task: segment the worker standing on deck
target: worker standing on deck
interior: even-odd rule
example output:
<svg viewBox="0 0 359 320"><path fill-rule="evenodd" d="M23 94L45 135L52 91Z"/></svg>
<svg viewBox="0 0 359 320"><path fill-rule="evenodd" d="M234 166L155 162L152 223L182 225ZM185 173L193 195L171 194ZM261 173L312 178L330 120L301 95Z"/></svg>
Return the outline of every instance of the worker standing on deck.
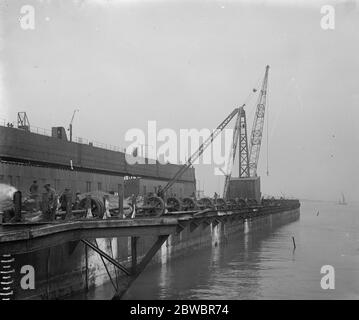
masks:
<svg viewBox="0 0 359 320"><path fill-rule="evenodd" d="M134 209L136 205L136 198L135 194L132 194L131 197L131 204Z"/></svg>
<svg viewBox="0 0 359 320"><path fill-rule="evenodd" d="M60 195L59 200L60 206L60 210L61 210L65 211L66 209L66 195L69 194L69 188L65 188L64 192Z"/></svg>
<svg viewBox="0 0 359 320"><path fill-rule="evenodd" d="M63 193L62 194L59 199L60 204L60 208L61 210L66 212L65 217L67 219L71 218L71 214L72 198L72 193L70 189L71 188L65 188Z"/></svg>
<svg viewBox="0 0 359 320"><path fill-rule="evenodd" d="M36 180L35 179L30 187L29 192L30 190L30 195L38 195L39 189L39 187Z"/></svg>
<svg viewBox="0 0 359 320"><path fill-rule="evenodd" d="M81 200L80 195L81 193L80 192L76 192L74 205L73 206L73 210L79 210L80 208L80 202Z"/></svg>
<svg viewBox="0 0 359 320"><path fill-rule="evenodd" d="M45 192L44 196L45 198L44 209L46 217L49 220L54 220L55 218L55 214L57 209L58 199L56 192L54 188L52 188L50 184L45 184L44 186Z"/></svg>

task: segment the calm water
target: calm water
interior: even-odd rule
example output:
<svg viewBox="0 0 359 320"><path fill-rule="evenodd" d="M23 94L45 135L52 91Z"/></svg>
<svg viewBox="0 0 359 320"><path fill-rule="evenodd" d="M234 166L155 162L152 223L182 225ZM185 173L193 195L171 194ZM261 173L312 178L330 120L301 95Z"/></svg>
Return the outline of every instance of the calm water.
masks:
<svg viewBox="0 0 359 320"><path fill-rule="evenodd" d="M359 299L359 204L351 204L344 206L322 202L302 202L301 215L299 220L275 229L268 228L255 232L232 237L228 244L196 251L184 257L177 258L164 265L149 267L136 281L124 297L126 299ZM332 265L335 269L335 290L322 290L320 284L322 265ZM96 290L87 298L109 298L113 292L112 286L106 285ZM295 237L297 247L294 252L291 236Z"/></svg>

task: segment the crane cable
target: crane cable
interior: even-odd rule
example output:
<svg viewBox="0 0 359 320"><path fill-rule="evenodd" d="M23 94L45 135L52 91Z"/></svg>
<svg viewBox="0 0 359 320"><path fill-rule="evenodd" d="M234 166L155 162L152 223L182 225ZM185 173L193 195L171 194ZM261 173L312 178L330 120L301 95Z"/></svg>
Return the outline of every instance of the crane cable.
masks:
<svg viewBox="0 0 359 320"><path fill-rule="evenodd" d="M259 80L255 82L256 86L253 86L252 90L251 91L248 95L244 102L244 106L246 106L251 102L253 98L255 93L258 91L257 87L260 87L260 79L257 79Z"/></svg>

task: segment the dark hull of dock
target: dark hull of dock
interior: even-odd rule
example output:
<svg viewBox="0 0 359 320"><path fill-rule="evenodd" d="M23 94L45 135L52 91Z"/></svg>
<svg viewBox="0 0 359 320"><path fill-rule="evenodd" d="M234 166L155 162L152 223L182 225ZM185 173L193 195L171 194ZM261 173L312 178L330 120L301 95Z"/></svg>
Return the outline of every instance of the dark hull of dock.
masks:
<svg viewBox="0 0 359 320"><path fill-rule="evenodd" d="M169 259L183 255L190 251L206 246L215 246L224 241L229 241L232 234L244 232L249 228L252 232L268 224L283 225L299 218L299 202L294 200L275 207L261 207L232 211L210 211L199 214L193 213L181 213L171 214L158 218L142 218L119 220L110 220L76 221L33 226L24 226L0 227L0 254L12 254L15 259L14 267L15 271L13 299L58 299L74 293L93 288L109 281L109 275L113 277L118 276L119 289L116 296L120 297L148 264L164 263ZM24 290L20 288L21 275L20 270L23 265L32 265L35 270L35 290ZM95 239L100 250L105 256L99 255L96 248L91 245ZM118 265L109 263L112 257Z"/></svg>

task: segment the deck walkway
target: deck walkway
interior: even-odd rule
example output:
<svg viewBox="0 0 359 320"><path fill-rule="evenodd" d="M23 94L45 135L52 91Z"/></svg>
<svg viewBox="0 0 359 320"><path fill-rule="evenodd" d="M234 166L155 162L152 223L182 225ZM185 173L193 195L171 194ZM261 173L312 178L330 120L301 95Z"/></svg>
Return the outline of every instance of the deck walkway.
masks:
<svg viewBox="0 0 359 320"><path fill-rule="evenodd" d="M180 231L183 227L189 223L198 224L204 223L219 222L225 219L243 219L260 215L269 214L299 207L299 202L295 202L278 207L270 207L244 208L240 210L216 211L206 210L202 212L184 212L170 213L160 217L144 217L132 219L122 219L114 218L105 220L93 219L84 219L71 221L58 221L46 224L27 224L23 223L10 225L0 225L0 254L19 254L39 250L68 242L86 239L124 237L159 236L172 234Z"/></svg>

